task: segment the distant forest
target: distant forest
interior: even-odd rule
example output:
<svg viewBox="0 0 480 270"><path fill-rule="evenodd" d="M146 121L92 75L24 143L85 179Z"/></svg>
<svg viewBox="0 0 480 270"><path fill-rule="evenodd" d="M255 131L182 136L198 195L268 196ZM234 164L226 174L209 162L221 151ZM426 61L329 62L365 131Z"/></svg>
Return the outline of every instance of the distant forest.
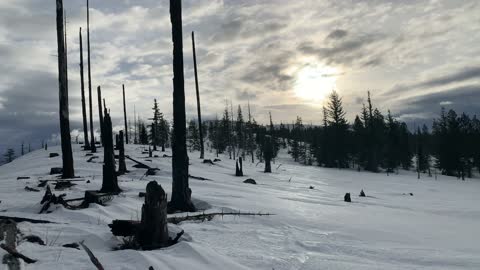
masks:
<svg viewBox="0 0 480 270"><path fill-rule="evenodd" d="M462 179L471 178L474 169L480 170L480 120L475 116L471 117L463 113L459 115L453 110L441 109L440 117L434 120L431 128L424 125L411 132L405 123L394 118L389 110L385 116L373 105L370 94L359 115L356 116L354 122L350 124L346 119L341 97L335 92L331 92L327 106L323 108L323 126L304 125L299 115L294 125L274 124L270 114L270 124L266 126L258 124L249 112L246 120L239 105L235 118L232 107L226 106L222 119L207 122L203 124L203 129L210 141L206 144L217 154L226 153L233 159L239 156L262 162L266 159L275 159L280 148L288 148L288 152L294 160L300 163L331 168L352 168L365 171L394 173L401 169L418 171L418 178L422 172L431 176L438 173L443 175L454 176ZM187 139L190 150L199 150L198 127L194 120L189 123Z"/></svg>

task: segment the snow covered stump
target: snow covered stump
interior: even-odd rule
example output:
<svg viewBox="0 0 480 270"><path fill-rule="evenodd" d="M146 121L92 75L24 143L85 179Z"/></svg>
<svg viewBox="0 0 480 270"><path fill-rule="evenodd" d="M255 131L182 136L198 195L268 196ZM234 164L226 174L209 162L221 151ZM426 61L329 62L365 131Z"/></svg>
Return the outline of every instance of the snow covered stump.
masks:
<svg viewBox="0 0 480 270"><path fill-rule="evenodd" d="M136 236L138 242L143 249L151 249L169 246L170 242L167 223L167 195L161 186L156 181L152 181L147 184L145 198L145 202L142 207L142 213L141 224Z"/></svg>

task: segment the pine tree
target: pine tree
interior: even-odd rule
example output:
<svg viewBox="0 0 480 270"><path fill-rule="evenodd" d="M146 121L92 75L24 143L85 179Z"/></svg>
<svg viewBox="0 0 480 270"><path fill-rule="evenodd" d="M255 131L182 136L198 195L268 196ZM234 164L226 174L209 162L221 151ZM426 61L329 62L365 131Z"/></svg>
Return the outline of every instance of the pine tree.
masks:
<svg viewBox="0 0 480 270"><path fill-rule="evenodd" d="M10 148L9 148L4 155L4 159L6 163L9 163L13 161L15 157L15 153L14 149Z"/></svg>
<svg viewBox="0 0 480 270"><path fill-rule="evenodd" d="M235 123L235 129L237 140L237 146L240 152L240 148L242 151L242 157L245 157L245 125L241 108L239 104L237 111L237 119Z"/></svg>
<svg viewBox="0 0 480 270"><path fill-rule="evenodd" d="M399 148L399 135L398 124L388 110L386 130L387 136L386 140L385 149L385 159L384 166L388 173L392 173L400 164L399 152L403 150Z"/></svg>
<svg viewBox="0 0 480 270"><path fill-rule="evenodd" d="M145 125L143 122L144 121L139 121L139 143L143 145L148 145L149 143L148 135L146 126Z"/></svg>
<svg viewBox="0 0 480 270"><path fill-rule="evenodd" d="M150 137L151 143L153 147L153 151L157 151L157 147L160 143L159 131L160 127L160 119L162 116L158 106L157 100L155 98L154 100L154 107L152 108L153 112L152 124L150 126Z"/></svg>
<svg viewBox="0 0 480 270"><path fill-rule="evenodd" d="M200 145L199 130L195 121L194 120L190 120L192 121L189 121L187 137L187 144L191 152L194 151L200 151L201 149Z"/></svg>
<svg viewBox="0 0 480 270"><path fill-rule="evenodd" d="M159 121L158 136L159 144L160 144L162 148L162 152L165 152L165 148L167 143L168 143L170 131L170 127L169 122L165 119L164 118L163 113L160 113L159 116Z"/></svg>
<svg viewBox="0 0 480 270"><path fill-rule="evenodd" d="M299 161L300 156L302 151L300 142L299 142L301 134L303 130L303 126L301 117L297 116L297 118L294 127L292 131L292 138L290 148L290 153L295 162Z"/></svg>
<svg viewBox="0 0 480 270"><path fill-rule="evenodd" d="M346 148L346 141L348 134L348 124L345 118L346 113L344 111L341 98L339 96L334 90L330 95L327 110L329 131L332 133L330 137L331 139L330 143L332 151L329 155L332 156L332 164L327 164L327 166L332 167L334 166L339 168L343 168L348 167L348 152Z"/></svg>

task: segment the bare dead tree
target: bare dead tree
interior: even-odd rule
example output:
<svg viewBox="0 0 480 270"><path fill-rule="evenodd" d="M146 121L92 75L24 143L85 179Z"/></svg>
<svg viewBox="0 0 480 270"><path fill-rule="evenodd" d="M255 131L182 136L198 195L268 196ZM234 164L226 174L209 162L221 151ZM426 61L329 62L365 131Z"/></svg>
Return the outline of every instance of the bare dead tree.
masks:
<svg viewBox="0 0 480 270"><path fill-rule="evenodd" d="M172 179L173 177L171 202L168 203L169 212L182 211L195 211L195 207L191 200L191 191L188 179L189 159L187 154L186 139L186 126L185 103L184 78L183 51L182 28L182 11L181 0L170 0L170 16L172 27L173 55L173 72L174 76L173 81L173 128L172 155Z"/></svg>
<svg viewBox="0 0 480 270"><path fill-rule="evenodd" d="M195 43L195 38L193 30L192 33L192 42L193 58L194 64L195 84L196 88L197 108L198 119L200 146L200 158L203 159L204 157L204 151L203 130L202 125L201 110L200 101L199 86L197 68L196 52Z"/></svg>
<svg viewBox="0 0 480 270"><path fill-rule="evenodd" d="M102 102L101 87L99 86L97 87L98 103L99 114L100 130L100 134L102 146L104 143L104 123L104 119L102 111Z"/></svg>
<svg viewBox="0 0 480 270"><path fill-rule="evenodd" d="M74 177L74 172L73 157L71 145L71 141L69 121L69 114L67 70L66 50L65 47L64 32L63 1L61 0L56 0L56 13L57 35L58 57L59 87L59 109L60 123L61 139L62 157L63 169L62 178L70 178Z"/></svg>
<svg viewBox="0 0 480 270"><path fill-rule="evenodd" d="M86 114L85 95L84 74L83 53L82 29L81 27L80 27L79 33L80 55L80 75L81 91L82 113L83 119L84 141L84 150L90 150L90 145L88 135L87 117Z"/></svg>
<svg viewBox="0 0 480 270"><path fill-rule="evenodd" d="M128 134L129 133L128 130L127 120L126 105L125 92L125 88L124 84L122 84L123 92L123 103L124 115L125 133L125 143L127 144L129 143Z"/></svg>
<svg viewBox="0 0 480 270"><path fill-rule="evenodd" d="M87 38L88 68L88 76L89 98L89 104L90 120L91 144L91 152L94 153L96 152L96 148L94 132L93 125L93 112L92 89L91 68L91 57L90 42L89 11L89 0L87 0Z"/></svg>

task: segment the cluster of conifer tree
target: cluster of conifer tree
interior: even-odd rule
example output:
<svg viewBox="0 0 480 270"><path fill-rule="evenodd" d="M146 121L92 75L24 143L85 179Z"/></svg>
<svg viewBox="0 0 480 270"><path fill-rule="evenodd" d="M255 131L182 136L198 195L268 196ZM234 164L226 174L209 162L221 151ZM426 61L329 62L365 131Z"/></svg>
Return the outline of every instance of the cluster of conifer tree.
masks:
<svg viewBox="0 0 480 270"><path fill-rule="evenodd" d="M328 104L324 109L323 126L305 126L299 116L291 129L282 124L276 131L278 137L284 140L283 144L289 146L289 152L294 160L309 165L315 164L326 167L347 168L377 172L383 169L388 173L394 172L400 168L407 170L414 169L420 173L427 173L431 176L432 172L464 178L472 176L472 171L475 167L480 170L480 122L474 115L473 119L464 113L459 117L453 109L446 112L443 108L439 119L434 120L431 133L425 124L422 128L416 127L414 132L410 131L406 123L396 120L389 111L386 116L373 106L369 93L367 103L363 106L361 114L356 116L352 125L346 120L341 98L335 91L330 95Z"/></svg>
<svg viewBox="0 0 480 270"><path fill-rule="evenodd" d="M252 162L259 161L273 160L277 155L280 147L287 148L289 153L295 161L308 165L315 165L332 168L352 168L374 172L384 171L391 174L401 169L417 171L420 178L420 173L426 173L430 176L439 173L460 178L471 177L474 169L480 170L480 122L476 116L470 117L464 113L459 117L453 109L446 112L443 108L439 118L434 120L431 130L425 125L414 128L413 133L405 123L398 120L388 111L386 115L374 106L369 93L361 112L351 124L347 121L341 98L336 92L332 92L326 105L323 109L324 118L321 126L304 125L301 117L297 117L296 122L289 125L284 124L274 125L270 114L270 124L266 126L258 124L249 112L245 122L240 105L234 118L233 111L227 104L221 119L205 122L203 129L208 136L207 144L215 154L227 153L230 158L243 157L250 157ZM188 139L190 150L199 150L198 125L192 119L188 129Z"/></svg>

